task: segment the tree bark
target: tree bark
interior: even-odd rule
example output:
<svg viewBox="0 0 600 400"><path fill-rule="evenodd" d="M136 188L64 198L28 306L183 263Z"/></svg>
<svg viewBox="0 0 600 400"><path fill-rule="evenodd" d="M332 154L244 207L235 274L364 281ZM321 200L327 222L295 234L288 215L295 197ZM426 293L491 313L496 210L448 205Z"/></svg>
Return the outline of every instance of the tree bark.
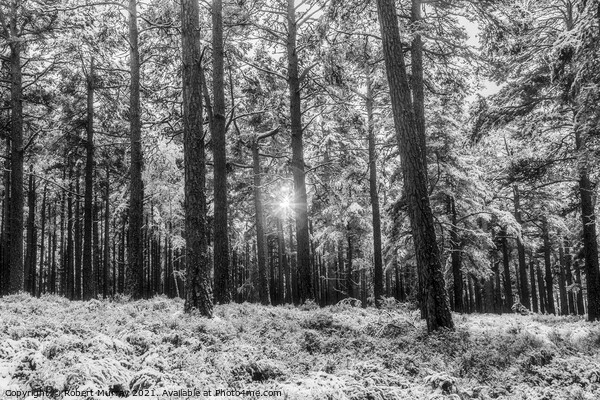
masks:
<svg viewBox="0 0 600 400"><path fill-rule="evenodd" d="M257 241L258 283L257 281L260 302L265 305L270 304L269 291L269 287L267 275L267 250L265 241L264 222L264 216L261 192L261 177L258 140L256 137L252 143L254 192L255 218Z"/></svg>
<svg viewBox="0 0 600 400"><path fill-rule="evenodd" d="M135 0L129 0L129 26L130 60L131 80L129 117L130 121L130 132L131 152L129 213L128 262L126 292L135 299L141 298L143 294L143 234L142 230L143 224L143 194L144 190L142 178L143 160L141 142L140 90L140 62L138 42L137 9Z"/></svg>
<svg viewBox="0 0 600 400"><path fill-rule="evenodd" d="M40 254L39 271L37 288L38 288L37 294L38 298L44 291L44 279L45 249L46 251L45 243L46 221L47 215L46 211L47 203L47 186L45 185L43 191L41 209L41 225L40 230L41 234L40 241Z"/></svg>
<svg viewBox="0 0 600 400"><path fill-rule="evenodd" d="M17 11L21 4L21 0L13 0L11 4L10 33L11 39L9 43L10 51L11 93L11 122L10 126L11 144L10 162L11 166L10 201L10 242L9 246L10 256L9 260L10 274L9 293L16 293L24 289L23 238L23 208L24 204L23 177L24 152L23 123L22 76L21 58L22 42L18 37L19 23L17 19Z"/></svg>
<svg viewBox="0 0 600 400"><path fill-rule="evenodd" d="M25 280L24 285L24 290L35 296L35 280L36 258L36 252L37 248L35 219L36 201L36 196L35 179L33 171L33 165L30 165L29 169L28 190L28 210L27 233L26 235L27 239L24 268L24 276Z"/></svg>
<svg viewBox="0 0 600 400"><path fill-rule="evenodd" d="M94 125L94 61L92 57L90 63L90 67L87 78L87 99L86 154L84 201L84 222L83 245L83 299L88 300L92 298L93 292L93 271L92 248L93 210L93 192L94 160L94 145L93 141Z"/></svg>
<svg viewBox="0 0 600 400"><path fill-rule="evenodd" d="M203 316L212 317L213 307L210 274L210 262L208 252L205 183L206 170L202 110L202 90L199 9L198 0L181 0L182 33L183 89L184 151L185 179L185 215L186 265L187 271L184 310L189 313L196 308Z"/></svg>
<svg viewBox="0 0 600 400"><path fill-rule="evenodd" d="M75 276L75 282L74 297L77 301L82 299L82 251L81 228L81 224L80 189L80 178L79 169L77 169L75 179L75 194L76 192L74 203L74 239L75 241L74 246L75 262L74 260Z"/></svg>
<svg viewBox="0 0 600 400"><path fill-rule="evenodd" d="M564 316L569 315L569 309L567 292L566 285L566 270L565 255L564 250L562 244L559 244L559 272L558 279L560 299L560 315Z"/></svg>
<svg viewBox="0 0 600 400"><path fill-rule="evenodd" d="M544 249L545 280L546 293L547 303L546 308L548 313L556 314L554 302L553 283L553 274L550 253L551 253L548 224L545 216L542 222Z"/></svg>
<svg viewBox="0 0 600 400"><path fill-rule="evenodd" d="M576 309L575 296L573 290L573 277L571 269L572 261L572 256L570 250L570 244L566 239L564 242L564 265L566 276L566 283L569 288L568 291L568 301L570 313L573 315L576 315Z"/></svg>
<svg viewBox="0 0 600 400"><path fill-rule="evenodd" d="M109 165L107 162L106 169L106 181L105 194L104 217L104 250L103 269L104 273L103 286L103 298L107 298L109 291L109 271L110 265L109 261L110 257L109 226L109 219L110 205L109 201L110 189L110 172ZM113 283L114 281L114 273L113 275Z"/></svg>
<svg viewBox="0 0 600 400"><path fill-rule="evenodd" d="M422 296L428 331L444 328L454 328L444 281L436 238L432 211L430 204L427 186L428 179L423 144L424 139L420 135L414 113L406 71L394 0L378 0L377 4L383 45L383 51L391 97L393 114L401 160L404 183L418 268L422 277Z"/></svg>
<svg viewBox="0 0 600 400"><path fill-rule="evenodd" d="M462 300L463 286L463 280L461 268L461 245L459 236L457 230L457 215L454 197L451 196L448 198L451 217L450 238L452 275L453 274L454 311L461 313L463 312L463 304Z"/></svg>
<svg viewBox="0 0 600 400"><path fill-rule="evenodd" d="M500 234L501 238L502 248L503 265L504 277L504 285L505 307L505 311L510 312L514 302L512 292L509 251L508 250L507 232L505 228L503 228Z"/></svg>
<svg viewBox="0 0 600 400"><path fill-rule="evenodd" d="M519 279L520 299L521 304L528 309L531 309L530 295L527 277L527 265L525 255L525 250L522 237L522 234L517 236L517 243ZM514 214L516 222L522 225L522 222L520 206L520 194L519 189L516 185L513 187L514 195Z"/></svg>
<svg viewBox="0 0 600 400"><path fill-rule="evenodd" d="M298 56L297 51L297 26L295 0L287 0L287 7L288 34L287 39L288 81L290 101L290 112L292 159L291 166L294 183L294 206L296 229L297 255L297 267L299 278L298 293L299 301L303 303L307 300L314 298L311 276L310 253L310 246L307 195L305 178L302 115Z"/></svg>
<svg viewBox="0 0 600 400"><path fill-rule="evenodd" d="M227 179L226 152L226 134L225 103L223 71L224 56L223 41L222 0L213 0L212 13L213 35L212 34L213 56L213 94L214 98L212 139L214 182L214 263L215 284L214 293L216 304L231 302L229 264Z"/></svg>
<svg viewBox="0 0 600 400"><path fill-rule="evenodd" d="M530 279L531 283L532 310L534 313L538 313L540 309L539 310L538 303L538 299L536 291L535 267L535 263L532 257L529 264Z"/></svg>
<svg viewBox="0 0 600 400"><path fill-rule="evenodd" d="M367 125L369 160L369 171L370 197L372 209L373 240L374 260L374 294L376 307L380 307L383 294L383 271L382 248L381 225L380 206L379 201L377 179L377 165L376 148L373 115L373 97L370 66L366 66L366 76L367 88L366 100L367 120Z"/></svg>

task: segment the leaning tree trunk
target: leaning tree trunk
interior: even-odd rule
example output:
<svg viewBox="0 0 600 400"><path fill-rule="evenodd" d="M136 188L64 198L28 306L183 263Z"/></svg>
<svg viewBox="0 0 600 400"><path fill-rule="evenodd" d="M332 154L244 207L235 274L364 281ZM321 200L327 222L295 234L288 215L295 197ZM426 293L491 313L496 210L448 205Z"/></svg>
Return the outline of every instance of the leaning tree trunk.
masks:
<svg viewBox="0 0 600 400"><path fill-rule="evenodd" d="M422 298L424 302L425 317L429 331L454 327L444 281L435 232L434 222L427 187L428 177L424 154L426 150L423 146L415 118L403 54L402 42L400 36L395 4L393 0L378 0L377 3L384 54L398 144L400 150L404 184L408 206L417 263L422 279Z"/></svg>
<svg viewBox="0 0 600 400"><path fill-rule="evenodd" d="M290 102L291 135L292 159L291 166L294 183L294 205L296 228L297 256L297 266L299 279L298 292L299 301L303 302L314 297L312 285L310 258L310 246L308 216L307 193L306 189L303 141L303 135L299 67L297 48L297 26L295 0L288 0L288 30L287 43L288 79Z"/></svg>
<svg viewBox="0 0 600 400"><path fill-rule="evenodd" d="M214 183L214 280L215 284L214 295L216 303L226 303L230 301L230 285L229 262L227 192L226 140L225 97L224 93L223 66L224 55L223 42L222 0L213 0L212 13L213 33L212 37L213 51L213 94L214 98L212 136Z"/></svg>
<svg viewBox="0 0 600 400"><path fill-rule="evenodd" d="M129 264L127 270L127 293L134 298L141 298L143 294L143 234L142 230L143 224L143 185L142 176L143 160L141 142L140 92L140 62L138 42L137 11L136 0L129 0L129 31L130 53L131 86L130 93L130 111L129 109L131 151L129 215L128 260Z"/></svg>
<svg viewBox="0 0 600 400"><path fill-rule="evenodd" d="M205 176L206 172L202 109L202 90L199 9L198 0L181 0L181 7L182 31L183 91L184 154L185 175L184 179L185 193L185 208L186 271L185 311L189 312L196 308L203 316L212 317L213 308L210 275L210 263L208 251L205 186Z"/></svg>

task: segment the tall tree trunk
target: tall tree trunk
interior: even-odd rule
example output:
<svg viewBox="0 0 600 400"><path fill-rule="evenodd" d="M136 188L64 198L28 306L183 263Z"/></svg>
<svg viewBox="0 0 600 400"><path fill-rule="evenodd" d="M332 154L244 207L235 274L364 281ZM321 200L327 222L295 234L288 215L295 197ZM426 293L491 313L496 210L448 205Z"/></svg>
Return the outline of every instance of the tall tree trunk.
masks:
<svg viewBox="0 0 600 400"><path fill-rule="evenodd" d="M544 313L547 311L546 306L547 302L546 297L546 292L544 286L544 282L541 268L538 264L537 268L537 279L538 287L539 299L539 303L540 313Z"/></svg>
<svg viewBox="0 0 600 400"><path fill-rule="evenodd" d="M102 245L100 239L100 225L99 214L102 207L98 200L97 195L94 196L93 213L93 234L92 238L93 244L93 276L94 274L92 293L92 297L96 297L99 291L102 287L101 259L102 251L101 252Z"/></svg>
<svg viewBox="0 0 600 400"><path fill-rule="evenodd" d="M38 289L37 296L39 297L44 291L43 282L44 284L44 277L45 251L46 248L45 245L46 219L47 215L46 211L47 197L47 186L45 185L43 191L41 209L41 225L40 232L41 230L40 247L40 257L39 268L38 283L37 285Z"/></svg>
<svg viewBox="0 0 600 400"><path fill-rule="evenodd" d="M35 179L33 169L33 165L30 165L29 171L28 188L28 210L27 233L26 235L27 241L24 266L24 276L25 280L24 285L24 290L35 296L35 272L37 241L35 240L36 234L35 229L36 196Z"/></svg>
<svg viewBox="0 0 600 400"><path fill-rule="evenodd" d="M18 38L19 23L17 19L17 12L21 4L21 0L13 0L11 4L10 33L11 40L9 41L10 53L11 88L11 132L11 147L10 162L11 166L10 203L10 217L9 221L10 229L10 256L9 260L10 274L9 293L16 293L24 289L23 238L23 208L24 204L23 181L24 148L23 129L23 116L21 48L23 42Z"/></svg>
<svg viewBox="0 0 600 400"><path fill-rule="evenodd" d="M547 304L547 311L552 314L556 314L554 302L553 283L553 274L550 255L551 251L547 219L548 218L544 217L542 223L542 230L544 246L544 253L545 275L545 281Z"/></svg>
<svg viewBox="0 0 600 400"><path fill-rule="evenodd" d="M106 169L106 181L105 194L104 217L104 253L103 266L104 276L103 283L104 283L103 290L103 298L107 297L109 293L109 270L110 266L109 263L110 253L109 230L109 219L110 205L109 201L110 189L110 172L109 165L107 162ZM114 273L113 275L113 282L114 280Z"/></svg>
<svg viewBox="0 0 600 400"><path fill-rule="evenodd" d="M66 285L66 289L64 293L70 300L74 300L74 260L73 237L73 167L69 164L69 191L67 195L67 223L66 261L66 276L64 280Z"/></svg>
<svg viewBox="0 0 600 400"><path fill-rule="evenodd" d="M505 309L505 311L510 312L512 307L514 303L512 292L511 277L510 268L510 260L508 248L507 233L506 228L503 228L500 234L501 238L502 248L504 283Z"/></svg>
<svg viewBox="0 0 600 400"><path fill-rule="evenodd" d="M314 297L311 277L310 248L307 195L305 177L301 100L298 56L297 51L297 26L295 0L287 0L287 7L288 33L287 40L288 80L290 103L291 135L292 159L291 166L294 183L294 207L296 227L297 257L297 267L299 278L299 301L303 302Z"/></svg>
<svg viewBox="0 0 600 400"><path fill-rule="evenodd" d="M415 116L406 71L394 0L378 0L377 5L380 23L384 55L399 149L400 149L403 175L418 268L422 277L422 295L428 331L454 327L450 310L435 233L433 217L427 187L428 178L423 143L424 139L420 135Z"/></svg>
<svg viewBox="0 0 600 400"><path fill-rule="evenodd" d="M539 311L538 303L538 299L536 291L536 283L535 274L536 272L535 263L532 256L530 260L529 266L530 272L531 290L532 306L532 310L534 313L538 313Z"/></svg>
<svg viewBox="0 0 600 400"><path fill-rule="evenodd" d="M85 179L84 198L84 222L83 245L83 299L88 300L92 298L93 294L93 268L92 251L93 205L94 149L94 140L93 136L94 130L94 61L92 57L90 64L90 68L87 79L87 122Z"/></svg>
<svg viewBox="0 0 600 400"><path fill-rule="evenodd" d="M346 282L347 294L350 299L355 297L354 291L353 270L353 244L351 234L349 229L347 229L347 241L348 249L347 247L346 274Z"/></svg>
<svg viewBox="0 0 600 400"><path fill-rule="evenodd" d="M575 275L575 282L578 288L577 295L577 315L584 315L585 311L583 295L583 288L581 276L581 266L578 260L574 263Z"/></svg>
<svg viewBox="0 0 600 400"><path fill-rule="evenodd" d="M10 289L10 276L11 272L10 261L10 238L12 205L10 193L11 188L11 164L12 158L10 154L11 152L11 141L9 136L6 141L6 159L4 163L4 196L3 207L2 230L2 268L1 275L0 296L9 293Z"/></svg>
<svg viewBox="0 0 600 400"><path fill-rule="evenodd" d="M588 321L600 320L600 277L598 257L598 246L596 236L596 222L594 205L595 201L594 197L595 191L594 187L589 178L589 174L586 168L580 172L579 185L579 189L581 201L583 232L583 243L587 289L587 307Z"/></svg>
<svg viewBox="0 0 600 400"><path fill-rule="evenodd" d="M570 244L566 239L564 242L564 259L565 265L564 265L566 276L566 283L569 288L568 293L568 301L570 313L573 315L576 315L576 307L575 298L573 290L573 278L571 269L572 261L572 256L570 252Z"/></svg>
<svg viewBox="0 0 600 400"><path fill-rule="evenodd" d="M214 187L214 274L215 278L214 295L216 304L231 302L230 287L228 231L228 218L226 148L226 122L225 117L224 72L223 26L222 17L222 0L213 0L212 9L212 17L213 33L212 37L213 73L213 94L214 98L212 142L213 155Z"/></svg>
<svg viewBox="0 0 600 400"><path fill-rule="evenodd" d="M383 272L382 249L381 224L380 210L377 180L377 162L373 115L373 98L370 66L366 66L366 73L367 91L366 98L367 124L369 159L369 171L370 197L372 209L373 240L374 260L374 294L376 307L381 306L381 298L383 295Z"/></svg>
<svg viewBox="0 0 600 400"><path fill-rule="evenodd" d="M451 261L453 278L454 300L454 311L461 313L463 312L463 304L462 300L463 286L462 284L463 280L461 268L461 247L460 240L457 229L457 215L454 197L449 196L449 205L452 225L450 230Z"/></svg>
<svg viewBox="0 0 600 400"><path fill-rule="evenodd" d="M140 90L140 62L138 42L137 11L136 0L129 0L129 31L130 53L131 86L130 93L130 111L129 109L131 151L129 215L128 260L129 265L127 269L127 293L136 299L143 297L143 234L142 230L143 224L143 185L142 176L143 160L141 142ZM204 173L201 178L204 179Z"/></svg>
<svg viewBox="0 0 600 400"><path fill-rule="evenodd" d="M531 309L530 295L527 278L527 265L525 255L525 248L523 242L522 233L517 236L518 267L519 277L520 303L528 309ZM514 214L516 222L522 224L520 205L520 194L519 189L516 185L513 187L514 195Z"/></svg>
<svg viewBox="0 0 600 400"><path fill-rule="evenodd" d="M212 317L213 308L207 236L208 232L206 213L205 178L206 170L202 110L202 83L199 14L198 0L181 0L182 33L183 87L184 154L185 174L185 210L186 270L185 311L189 312L196 308L203 316Z"/></svg>
<svg viewBox="0 0 600 400"><path fill-rule="evenodd" d="M559 244L559 272L558 279L560 299L560 315L564 316L569 315L569 311L567 291L566 286L566 268L565 255L564 250L562 244Z"/></svg>
<svg viewBox="0 0 600 400"><path fill-rule="evenodd" d="M74 238L75 242L74 244L75 260L74 264L75 272L75 286L74 297L77 301L82 299L82 251L81 228L81 224L80 189L80 179L79 168L76 169L75 185L76 189L75 190L74 219L74 231L75 229Z"/></svg>
<svg viewBox="0 0 600 400"><path fill-rule="evenodd" d="M270 303L269 292L269 287L267 275L267 250L265 240L263 206L261 192L261 177L258 140L256 137L252 143L254 192L255 214L256 231L257 239L256 241L257 245L258 279L257 286L258 284L259 298L261 303L266 305Z"/></svg>

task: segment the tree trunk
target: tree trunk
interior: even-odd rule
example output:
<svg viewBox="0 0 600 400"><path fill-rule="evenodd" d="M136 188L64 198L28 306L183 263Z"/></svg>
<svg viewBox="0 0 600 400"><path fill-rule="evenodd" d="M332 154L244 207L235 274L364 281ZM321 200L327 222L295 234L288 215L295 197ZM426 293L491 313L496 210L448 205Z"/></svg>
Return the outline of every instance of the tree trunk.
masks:
<svg viewBox="0 0 600 400"><path fill-rule="evenodd" d="M109 270L110 266L109 263L110 253L109 230L109 218L110 206L109 202L110 186L110 174L109 165L107 162L106 169L106 181L105 194L104 217L104 250L103 269L104 273L103 286L103 298L107 298L109 291ZM114 280L114 274L113 276L113 282Z"/></svg>
<svg viewBox="0 0 600 400"><path fill-rule="evenodd" d="M543 230L544 253L545 275L545 282L547 303L546 308L548 312L552 314L556 314L554 302L553 283L553 274L550 256L550 251L551 253L547 219L548 218L544 217L542 222Z"/></svg>
<svg viewBox="0 0 600 400"><path fill-rule="evenodd" d="M266 262L267 250L265 242L264 221L263 208L261 192L261 177L258 140L256 137L252 143L254 192L255 214L255 219L257 240L257 244L258 282L257 281L260 302L265 305L270 304Z"/></svg>
<svg viewBox="0 0 600 400"><path fill-rule="evenodd" d="M29 171L28 188L28 210L27 233L26 235L27 239L24 267L24 276L25 280L24 285L24 290L35 296L35 280L36 258L36 252L37 248L35 219L36 201L35 177L33 171L33 165L30 165Z"/></svg>
<svg viewBox="0 0 600 400"><path fill-rule="evenodd" d="M307 194L306 187L303 142L303 134L299 69L297 49L297 27L295 0L288 0L288 13L287 18L288 26L287 46L288 72L288 79L290 102L290 111L292 159L291 166L294 183L294 207L296 227L297 257L297 268L299 277L298 294L299 301L303 303L307 300L314 298L311 276L310 253Z"/></svg>
<svg viewBox="0 0 600 400"><path fill-rule="evenodd" d="M539 303L540 313L544 314L547 311L546 306L547 302L546 297L546 292L544 286L544 282L542 272L540 267L538 264L537 269L537 279L538 287L539 299Z"/></svg>
<svg viewBox="0 0 600 400"><path fill-rule="evenodd" d="M570 313L573 315L576 315L576 307L575 298L573 290L573 278L571 268L572 260L572 256L570 252L570 244L566 239L564 242L564 267L566 275L566 283L568 287L568 301Z"/></svg>
<svg viewBox="0 0 600 400"><path fill-rule="evenodd" d="M41 212L41 225L40 232L41 230L40 247L40 256L39 269L38 282L37 286L38 288L37 297L44 293L44 279L45 249L46 251L45 242L46 222L47 212L46 214L47 194L47 186L45 185L42 197Z"/></svg>
<svg viewBox="0 0 600 400"><path fill-rule="evenodd" d="M82 299L82 251L81 228L81 222L80 215L81 217L80 196L81 191L80 188L79 168L76 169L75 185L76 189L75 189L74 220L74 238L75 242L74 245L75 259L74 263L75 267L75 282L74 297L77 301Z"/></svg>
<svg viewBox="0 0 600 400"><path fill-rule="evenodd" d="M183 85L184 156L185 172L185 216L186 262L187 269L185 311L189 312L196 308L203 316L212 317L213 308L212 299L212 290L210 276L210 262L208 253L205 184L206 169L202 111L202 91L200 33L198 0L181 0L182 35Z"/></svg>
<svg viewBox="0 0 600 400"><path fill-rule="evenodd" d="M83 245L83 299L88 300L92 298L93 294L93 277L92 270L93 266L92 253L93 205L93 197L94 155L94 140L93 136L94 130L94 61L92 57L90 64L90 68L87 79L87 121L85 181L84 198L84 222Z"/></svg>
<svg viewBox="0 0 600 400"><path fill-rule="evenodd" d="M98 200L97 195L94 196L93 215L93 234L92 238L93 244L93 274L94 276L92 290L92 297L96 297L99 291L102 287L101 259L102 251L102 245L100 239L100 223L99 214L102 207Z"/></svg>
<svg viewBox="0 0 600 400"><path fill-rule="evenodd" d="M598 257L598 246L596 236L596 222L594 205L595 201L594 197L595 191L594 186L591 182L586 168L580 172L579 185L579 189L581 201L583 232L583 243L587 289L587 307L588 321L600 320L600 277Z"/></svg>
<svg viewBox="0 0 600 400"><path fill-rule="evenodd" d="M353 245L351 235L348 229L347 232L347 241L348 249L347 247L346 272L346 286L347 296L350 298L354 298L355 294L354 293L353 270Z"/></svg>
<svg viewBox="0 0 600 400"><path fill-rule="evenodd" d="M11 40L9 42L10 51L11 95L10 137L11 147L10 162L11 166L10 201L10 217L9 222L10 228L9 257L10 274L9 293L16 293L24 289L23 238L23 209L24 205L23 182L24 149L23 128L23 117L21 47L23 42L17 37L20 24L17 19L17 12L21 2L20 0L11 1L10 36Z"/></svg>
<svg viewBox="0 0 600 400"><path fill-rule="evenodd" d="M374 294L376 307L380 307L383 294L383 272L382 249L381 224L380 209L378 193L377 176L377 163L375 138L373 116L373 98L371 76L370 70L371 66L367 65L366 70L367 93L366 96L367 124L369 160L369 170L370 176L369 180L370 188L370 197L372 209L373 236L374 256Z"/></svg>
<svg viewBox="0 0 600 400"><path fill-rule="evenodd" d="M525 255L525 250L521 233L517 237L518 266L519 270L519 277L520 301L522 305L531 310L530 294L527 279L527 265ZM519 189L516 185L513 187L514 193L514 214L516 222L522 225L522 221L520 207L520 194Z"/></svg>
<svg viewBox="0 0 600 400"><path fill-rule="evenodd" d="M213 0L212 11L212 17L213 33L212 37L213 73L213 94L214 98L212 139L214 180L214 266L215 282L214 295L216 304L231 302L230 288L228 231L228 218L226 148L226 131L225 108L224 81L223 76L224 72L223 62L224 58L223 39L222 6L222 0Z"/></svg>
<svg viewBox="0 0 600 400"><path fill-rule="evenodd" d="M66 284L66 289L64 294L72 301L74 298L74 266L73 231L73 177L72 166L69 166L69 191L67 195L67 221L66 264L66 279L64 280Z"/></svg>
<svg viewBox="0 0 600 400"><path fill-rule="evenodd" d="M143 160L141 142L140 90L140 63L138 41L137 12L136 0L129 0L129 32L130 54L131 85L130 94L130 111L129 109L131 151L129 215L128 262L126 291L135 299L143 297L143 234L142 230L143 224L143 185L142 176ZM204 179L204 173L201 178Z"/></svg>
<svg viewBox="0 0 600 400"><path fill-rule="evenodd" d="M581 265L577 260L574 264L575 274L575 282L578 288L577 293L577 315L585 315L585 309L583 295L583 288L581 276Z"/></svg>
<svg viewBox="0 0 600 400"><path fill-rule="evenodd" d="M501 235L502 251L504 278L504 285L505 307L506 312L510 312L513 305L514 301L512 294L511 276L510 269L510 260L509 256L507 236L507 232L505 228L503 228L500 234Z"/></svg>
<svg viewBox="0 0 600 400"><path fill-rule="evenodd" d="M418 269L422 278L422 295L428 332L442 328L454 328L444 281L435 232L433 217L427 187L428 177L423 144L424 140L420 135L414 113L406 71L394 0L378 0L377 5L380 23L384 55L389 86L394 120L401 157L404 184L409 211Z"/></svg>
<svg viewBox="0 0 600 400"><path fill-rule="evenodd" d="M530 273L531 289L532 306L532 310L534 313L538 313L540 309L539 310L538 303L538 299L536 291L535 267L535 263L532 257L529 264Z"/></svg>
<svg viewBox="0 0 600 400"><path fill-rule="evenodd" d="M463 279L461 269L461 245L459 236L457 230L457 215L454 197L449 196L449 206L451 217L450 237L451 257L452 274L453 274L454 311L461 313L463 312L463 304L462 299L463 287L462 283Z"/></svg>
<svg viewBox="0 0 600 400"><path fill-rule="evenodd" d="M560 299L560 315L564 316L569 315L569 311L567 291L566 286L566 267L564 250L562 244L559 244L559 272L558 279Z"/></svg>

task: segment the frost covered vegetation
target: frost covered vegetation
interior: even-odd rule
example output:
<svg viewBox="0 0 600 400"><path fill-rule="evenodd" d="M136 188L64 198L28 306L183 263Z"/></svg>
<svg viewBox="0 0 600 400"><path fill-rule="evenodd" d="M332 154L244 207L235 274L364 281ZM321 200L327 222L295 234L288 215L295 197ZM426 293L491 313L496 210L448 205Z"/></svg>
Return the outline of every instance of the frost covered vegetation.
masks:
<svg viewBox="0 0 600 400"><path fill-rule="evenodd" d="M216 306L214 319L183 313L183 302L161 297L133 302L109 301L71 302L58 296L43 296L40 300L22 294L0 299L0 386L4 397L7 389L20 390L50 389L58 391L92 390L153 390L161 395L164 390L192 389L211 390L224 389L281 391L280 399L390 399L459 398L596 399L600 397L600 323L586 323L578 317L487 315L455 316L456 330L429 334L417 311L399 303L381 310L356 308L343 303L321 309L307 305L299 308L262 306L248 303ZM160 400L188 397L162 396ZM111 397L91 396L96 399Z"/></svg>

